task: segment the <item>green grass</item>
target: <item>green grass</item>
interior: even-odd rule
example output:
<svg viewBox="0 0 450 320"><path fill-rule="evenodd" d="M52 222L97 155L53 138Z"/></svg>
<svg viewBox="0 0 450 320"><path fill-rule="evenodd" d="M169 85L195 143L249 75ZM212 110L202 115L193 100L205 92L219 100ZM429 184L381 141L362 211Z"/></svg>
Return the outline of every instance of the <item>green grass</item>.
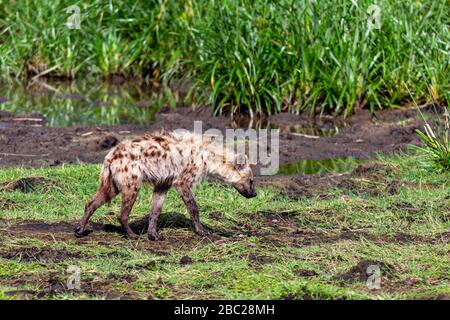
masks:
<svg viewBox="0 0 450 320"><path fill-rule="evenodd" d="M330 188L310 197L291 198L276 188L260 187L256 198L246 199L230 188L210 183L202 183L196 191L202 222L222 238L217 242L201 239L183 222L189 218L180 198L171 191L164 207L162 235L167 239L162 242L149 242L144 234L138 241L131 241L115 233L96 231L81 240L58 230L39 233L21 232L11 227L28 219L42 222L75 221L82 215L84 203L89 200L97 188L99 166L82 164L52 168L33 169L13 168L0 170L0 183L31 176L41 176L47 179L43 185L28 193L0 190L0 299L19 298L7 292L15 290L46 291L55 280L64 284L68 276L66 270L68 265L75 264L81 268L82 292L48 292L39 297L54 299L96 299L125 297L143 299L192 299L196 298L249 299L311 298L322 299L395 299L432 298L449 295L448 239L449 221L449 173L430 173L420 169L420 160L413 156L401 155L376 160L384 171L365 176L346 175L359 190L382 190L378 194L352 191L345 188ZM381 290L368 290L365 281L344 282L333 277L350 270L361 261L374 261L382 266ZM111 205L99 209L92 219L96 222L119 225L114 216L120 210L117 198ZM38 257L41 250L73 254L70 258L23 260L20 255L5 257L12 250L16 252L31 252ZM131 220L146 219L150 204L151 191L144 189L132 212ZM395 180L400 188L393 194L385 191ZM191 256L193 263L184 265L178 263L183 256ZM313 273L309 276L304 274L305 270Z"/></svg>
<svg viewBox="0 0 450 320"><path fill-rule="evenodd" d="M407 88L412 88L412 97L419 102L430 100L449 104L449 25L448 4L446 0L393 1L387 0L376 1L381 10L381 28L370 31L367 26L368 7L373 4L372 0L349 1L345 0L309 1L284 0L272 1L227 0L223 1L196 0L176 1L93 1L89 3L69 0L8 1L0 0L0 71L2 75L24 79L41 75L49 75L73 78L89 75L107 77L118 74L160 81L170 86L188 84L191 89L185 99L190 105L193 101L214 106L216 112L247 113L273 113L285 110L297 113L307 110L311 112L327 112L351 114L358 105L373 109L402 105L412 101ZM71 30L66 27L67 18L66 7L76 4L81 8L81 30Z"/></svg>

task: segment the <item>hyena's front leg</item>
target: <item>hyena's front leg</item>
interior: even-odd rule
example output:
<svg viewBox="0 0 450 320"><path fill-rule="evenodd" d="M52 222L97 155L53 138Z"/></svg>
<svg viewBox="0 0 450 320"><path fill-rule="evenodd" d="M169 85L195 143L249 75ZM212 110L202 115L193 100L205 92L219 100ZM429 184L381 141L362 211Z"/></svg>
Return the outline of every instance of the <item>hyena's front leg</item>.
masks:
<svg viewBox="0 0 450 320"><path fill-rule="evenodd" d="M168 189L164 188L155 188L153 193L152 200L152 206L149 219L148 234L148 238L151 240L163 240L163 237L158 234L157 229L157 224L158 218L162 211L162 207L168 191Z"/></svg>
<svg viewBox="0 0 450 320"><path fill-rule="evenodd" d="M201 236L206 236L210 234L210 232L206 229L204 227L201 223L199 219L199 210L194 197L192 193L191 189L190 189L186 187L178 187L177 190L184 202L192 218L195 230L195 232Z"/></svg>

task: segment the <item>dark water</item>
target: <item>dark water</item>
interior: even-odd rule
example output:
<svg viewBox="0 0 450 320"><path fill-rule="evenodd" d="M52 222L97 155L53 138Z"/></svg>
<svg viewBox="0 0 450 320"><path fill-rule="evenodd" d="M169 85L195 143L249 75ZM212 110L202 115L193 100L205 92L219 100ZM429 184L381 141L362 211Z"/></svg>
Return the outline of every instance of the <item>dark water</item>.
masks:
<svg viewBox="0 0 450 320"><path fill-rule="evenodd" d="M289 132L293 134L296 134L317 137L331 137L339 133L340 127L336 125L337 126L331 126L327 127L321 126L317 124L310 124L308 125L292 125L282 129L285 132Z"/></svg>
<svg viewBox="0 0 450 320"><path fill-rule="evenodd" d="M19 83L0 83L0 111L12 112L20 116L35 113L41 113L45 119L45 126L54 127L63 127L75 125L109 125L130 124L143 125L148 124L155 120L155 114L163 107L168 106L174 108L178 106L183 99L185 90L175 90L163 87L157 90L148 85L136 82L123 82L119 84L115 84L95 79L76 80L78 81L38 81L27 84ZM314 123L299 125L294 123L290 125L281 127L267 121L252 120L246 118L239 123L233 123L232 125L239 128L272 129L278 129L282 132L317 137L330 137L338 133L341 125L329 125L325 126ZM6 125L0 123L0 127Z"/></svg>
<svg viewBox="0 0 450 320"><path fill-rule="evenodd" d="M279 169L278 174L311 174L334 173L340 173L349 172L353 170L361 161L352 157L339 157L337 158L321 160L304 160L281 165Z"/></svg>
<svg viewBox="0 0 450 320"><path fill-rule="evenodd" d="M60 127L75 125L99 125L136 124L146 124L154 120L154 115L161 107L172 102L163 91L158 92L147 86L137 83L128 82L119 85L88 79L83 81L69 82L36 82L32 84L26 85L20 83L0 84L0 110L21 114L41 113L46 119L45 126Z"/></svg>
<svg viewBox="0 0 450 320"><path fill-rule="evenodd" d="M294 135L314 137L332 137L338 134L342 128L347 126L348 124L342 121L338 122L318 123L313 121L307 124L298 124L292 123L288 125L281 126L275 123L265 120L267 119L251 120L246 118L244 119L234 120L231 124L233 128L243 128L264 129L279 129L281 133L290 133Z"/></svg>

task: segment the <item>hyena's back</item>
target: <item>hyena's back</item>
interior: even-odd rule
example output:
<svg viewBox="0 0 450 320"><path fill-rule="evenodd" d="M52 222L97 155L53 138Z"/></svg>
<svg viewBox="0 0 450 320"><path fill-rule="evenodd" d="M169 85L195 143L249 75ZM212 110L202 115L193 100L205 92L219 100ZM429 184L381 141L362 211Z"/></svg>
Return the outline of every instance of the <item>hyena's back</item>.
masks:
<svg viewBox="0 0 450 320"><path fill-rule="evenodd" d="M119 193L127 188L136 191L145 181L151 184L156 188L165 188L182 184L192 184L201 178L205 164L197 159L197 149L194 141L195 135L189 135L184 137L171 133L163 132L136 138L133 140L125 140L108 153L105 159L102 174L102 181L110 179Z"/></svg>

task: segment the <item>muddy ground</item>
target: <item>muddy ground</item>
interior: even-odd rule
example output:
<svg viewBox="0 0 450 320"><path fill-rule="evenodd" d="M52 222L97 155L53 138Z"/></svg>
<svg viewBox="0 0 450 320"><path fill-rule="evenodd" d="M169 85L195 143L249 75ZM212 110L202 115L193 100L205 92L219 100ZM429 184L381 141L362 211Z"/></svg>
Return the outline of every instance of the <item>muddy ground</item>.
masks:
<svg viewBox="0 0 450 320"><path fill-rule="evenodd" d="M189 108L179 108L175 110L164 110L156 115L157 121L147 126L125 125L110 127L103 126L95 127L77 126L61 128L45 127L45 120L39 114L25 115L17 115L6 112L0 112L0 167L21 166L32 167L50 166L76 162L97 163L101 162L109 149L117 144L120 140L162 128L170 130L181 128L192 130L194 121L200 119L203 123L203 131L212 128L220 129L249 126L248 118L232 121L227 117L213 117L210 109L193 110ZM424 128L422 117L415 108L378 111L373 114L367 111L362 111L346 120L341 118L335 119L325 116L312 122L308 115L277 114L251 124L254 127L280 128L280 164L303 160L319 160L347 156L364 159L373 157L377 152L388 153L406 149L409 144L419 144L415 130ZM435 114L435 107L422 108L426 115Z"/></svg>

